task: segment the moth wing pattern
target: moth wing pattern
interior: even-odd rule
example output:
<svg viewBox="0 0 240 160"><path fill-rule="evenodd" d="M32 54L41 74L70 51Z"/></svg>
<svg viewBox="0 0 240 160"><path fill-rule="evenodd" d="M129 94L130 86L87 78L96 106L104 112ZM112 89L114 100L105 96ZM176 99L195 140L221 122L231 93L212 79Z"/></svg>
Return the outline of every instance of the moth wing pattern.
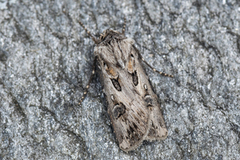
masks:
<svg viewBox="0 0 240 160"><path fill-rule="evenodd" d="M136 87L140 90L145 92L142 93L142 96L144 100L146 103L146 105L149 110L149 116L150 120L149 133L147 137L146 136L146 140L151 140L149 141L156 140L162 140L166 138L168 134L167 128L166 128L165 124L161 111L160 104L158 103L158 99L157 95L153 92L152 87L149 82L148 78L146 75L145 71L142 67L140 56L141 58L141 56L138 50L133 46L135 54L135 56L139 56L136 58L138 59L135 63L134 69L137 74L138 72L139 85Z"/></svg>
<svg viewBox="0 0 240 160"><path fill-rule="evenodd" d="M158 140L166 138L167 134L167 130L160 110L160 105L157 101L158 98L152 90L151 86L140 61L141 61L138 50L133 46L134 42L131 38L126 38L123 34L112 30L106 30L101 38L101 42L94 48L94 54L97 58L101 71L100 75L106 97L108 104L108 112L110 116L113 128L120 147L123 151L130 151L136 148L141 144L143 140Z"/></svg>
<svg viewBox="0 0 240 160"><path fill-rule="evenodd" d="M116 39L111 39L110 43L103 43L98 45L95 49L94 53L98 58L98 62L100 66L102 81L106 97L108 104L108 112L110 116L113 128L120 148L125 151L129 151L137 148L148 135L148 127L150 123L149 115L148 110L140 94L136 92L135 87L132 81L132 75L126 72L126 63L129 56L131 44L129 45L128 39L117 39L117 36ZM126 49L126 44L128 46Z"/></svg>
<svg viewBox="0 0 240 160"><path fill-rule="evenodd" d="M156 140L162 140L166 139L166 138L168 134L167 128L166 128L164 120L160 109L160 105L157 103L153 103L153 105L149 107L150 111L149 112L150 123L148 137L147 135L146 140L151 140L149 141ZM153 100L158 100L156 99L155 99Z"/></svg>

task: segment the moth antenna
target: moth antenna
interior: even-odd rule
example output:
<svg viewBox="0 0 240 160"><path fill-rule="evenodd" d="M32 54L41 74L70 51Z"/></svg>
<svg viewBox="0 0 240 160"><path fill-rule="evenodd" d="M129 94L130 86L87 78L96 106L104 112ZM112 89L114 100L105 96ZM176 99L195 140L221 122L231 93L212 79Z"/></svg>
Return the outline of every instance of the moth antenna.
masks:
<svg viewBox="0 0 240 160"><path fill-rule="evenodd" d="M125 34L126 21L126 17L124 17L124 22L122 30L122 34L126 35Z"/></svg>
<svg viewBox="0 0 240 160"><path fill-rule="evenodd" d="M141 57L142 61L155 72L159 73L159 74L164 76L173 78L175 76L168 74L167 74L163 72L161 72L157 70L154 68L144 60L145 59Z"/></svg>
<svg viewBox="0 0 240 160"><path fill-rule="evenodd" d="M92 69L92 72L86 87L85 88L84 93L83 91L83 96L81 98L79 102L79 105L81 105L81 104L85 98L88 92L88 90L90 86L90 84L95 73L95 69L96 61L97 60L95 57Z"/></svg>
<svg viewBox="0 0 240 160"><path fill-rule="evenodd" d="M78 20L78 22L84 29L87 33L92 39L95 43L96 44L97 44L101 41L100 40L93 36L90 32L81 21Z"/></svg>

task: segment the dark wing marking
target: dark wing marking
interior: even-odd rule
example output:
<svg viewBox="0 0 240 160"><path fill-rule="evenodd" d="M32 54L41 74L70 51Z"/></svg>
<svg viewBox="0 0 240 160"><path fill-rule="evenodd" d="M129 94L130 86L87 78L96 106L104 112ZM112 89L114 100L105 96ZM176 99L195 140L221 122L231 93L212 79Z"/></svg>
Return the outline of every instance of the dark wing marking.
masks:
<svg viewBox="0 0 240 160"><path fill-rule="evenodd" d="M149 141L156 140L161 140L166 138L168 133L166 128L164 120L160 109L160 105L158 102L158 98L155 93L154 93L150 84L148 78L145 73L139 60L135 60L135 64L133 68L133 73L137 72L138 81L139 85L135 87L137 87L139 92L143 98L146 104L145 104L148 108L149 109L149 113L150 123L148 137L147 135L146 140L151 140ZM139 53L138 51L134 46L131 54L138 59Z"/></svg>

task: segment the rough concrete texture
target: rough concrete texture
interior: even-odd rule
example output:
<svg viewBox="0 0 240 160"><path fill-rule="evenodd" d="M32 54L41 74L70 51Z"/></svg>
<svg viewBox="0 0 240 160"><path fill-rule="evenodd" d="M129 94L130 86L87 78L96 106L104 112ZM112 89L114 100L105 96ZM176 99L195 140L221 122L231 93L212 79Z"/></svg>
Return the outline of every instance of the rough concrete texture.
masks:
<svg viewBox="0 0 240 160"><path fill-rule="evenodd" d="M240 94L240 0L218 0L213 1L203 0L165 0L155 1L137 0L83 1L79 2L72 0L67 1L55 0L50 1L11 0L0 2L0 146L0 159L122 159L238 159L240 155ZM154 142L144 142L142 146L135 150L128 153L121 151L116 142L107 112L107 107L98 77L94 77L86 98L80 107L78 104L91 73L91 67L93 63L93 52L94 44L76 20L81 20L95 36L107 29L112 28L120 31L123 24L124 14L127 19L126 35L134 39L138 48L147 62L159 70L174 75L174 78L160 76L145 66L151 82L161 104L169 134L166 140Z"/></svg>

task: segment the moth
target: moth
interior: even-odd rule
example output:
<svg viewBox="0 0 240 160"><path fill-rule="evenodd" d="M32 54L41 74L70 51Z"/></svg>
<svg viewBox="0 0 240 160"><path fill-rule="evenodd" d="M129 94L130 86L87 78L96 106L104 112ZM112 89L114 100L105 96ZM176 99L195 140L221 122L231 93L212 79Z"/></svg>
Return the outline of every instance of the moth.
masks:
<svg viewBox="0 0 240 160"><path fill-rule="evenodd" d="M161 72L160 72L150 66L141 56L134 44L134 40L125 36L125 32L126 18L124 20L124 25L121 32L109 29L105 30L100 36L99 38L94 37L87 29L82 22L78 21L95 43L94 53L95 61L98 64L100 72L100 79L104 89L104 91L108 106L108 114L109 114L116 138L121 149L126 152L133 150L140 146L144 140L152 141L155 140L162 140L167 137L168 133L161 111L161 110L157 95L153 91L145 71L142 66L142 62L144 62L156 72L166 76L172 77L174 76ZM87 93L91 79L91 77L85 91L80 101L80 104L83 100ZM92 75L95 74L95 70L93 70Z"/></svg>

